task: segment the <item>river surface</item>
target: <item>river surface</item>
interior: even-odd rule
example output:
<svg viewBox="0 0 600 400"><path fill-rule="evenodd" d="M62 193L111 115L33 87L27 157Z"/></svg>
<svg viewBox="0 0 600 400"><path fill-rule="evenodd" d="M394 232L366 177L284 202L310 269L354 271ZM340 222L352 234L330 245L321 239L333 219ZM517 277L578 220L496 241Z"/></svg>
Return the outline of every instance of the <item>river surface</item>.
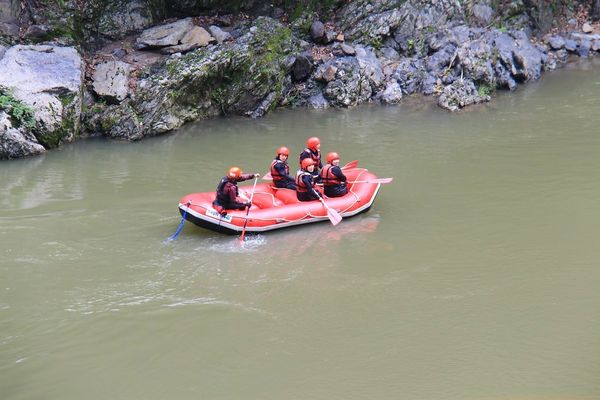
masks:
<svg viewBox="0 0 600 400"><path fill-rule="evenodd" d="M190 125L174 133L132 144L101 140L84 140L41 157L0 163L0 396L1 400L140 399L315 399L587 400L600 398L600 62L594 60L553 72L511 94L497 93L492 103L451 115L426 101L409 99L399 106L371 106L329 111L287 110L256 120L242 118L216 119ZM277 147L287 145L292 151L292 168L307 136L320 135L324 152L339 151L343 163L355 159L380 177L394 177L392 184L383 185L372 210L334 226L324 223L253 236L241 247L235 237L219 235L187 223L177 240L165 243L179 223L178 198L190 192L213 190L229 166L238 164L247 172L265 173Z"/></svg>

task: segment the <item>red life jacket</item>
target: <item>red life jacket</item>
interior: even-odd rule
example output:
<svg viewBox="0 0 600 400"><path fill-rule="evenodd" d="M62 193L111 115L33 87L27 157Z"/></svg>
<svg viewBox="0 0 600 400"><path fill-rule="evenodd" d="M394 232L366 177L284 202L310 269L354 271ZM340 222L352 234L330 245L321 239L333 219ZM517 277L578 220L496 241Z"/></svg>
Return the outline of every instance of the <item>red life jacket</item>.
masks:
<svg viewBox="0 0 600 400"><path fill-rule="evenodd" d="M324 185L325 186L333 186L341 184L342 182L338 177L331 172L333 165L331 164L326 164L328 165L324 166L320 173L321 178Z"/></svg>
<svg viewBox="0 0 600 400"><path fill-rule="evenodd" d="M236 197L238 194L238 188L235 182L230 181L228 177L223 177L219 183L217 187L216 194L216 201L222 205L226 205L230 202L229 191L229 186L234 184L236 192Z"/></svg>
<svg viewBox="0 0 600 400"><path fill-rule="evenodd" d="M289 165L281 160L280 161L277 157L276 159L274 159L271 165L270 171L274 182L278 182L284 180L289 174ZM276 164L280 163L284 164L285 170L285 176L280 175L278 171L274 168Z"/></svg>
<svg viewBox="0 0 600 400"><path fill-rule="evenodd" d="M308 153L310 157L315 163L315 171L321 168L322 163L321 162L321 153L319 149L315 155L312 150L308 148L306 148L301 154L300 156L305 153ZM301 165L302 159L299 159L300 167Z"/></svg>
<svg viewBox="0 0 600 400"><path fill-rule="evenodd" d="M305 184L303 180L303 176L307 176L311 177L311 181L313 178L313 176L309 171L299 170L296 175L295 181L296 185L296 188L297 192L308 192L312 190L312 188L308 188Z"/></svg>

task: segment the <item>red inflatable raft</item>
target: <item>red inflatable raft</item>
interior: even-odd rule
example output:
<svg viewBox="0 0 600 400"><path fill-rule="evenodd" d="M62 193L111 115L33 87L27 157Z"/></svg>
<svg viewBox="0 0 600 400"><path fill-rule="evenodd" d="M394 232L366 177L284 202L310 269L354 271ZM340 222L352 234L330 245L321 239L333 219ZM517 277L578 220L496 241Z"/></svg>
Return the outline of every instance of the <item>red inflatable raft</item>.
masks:
<svg viewBox="0 0 600 400"><path fill-rule="evenodd" d="M328 221L328 214L324 205L318 200L303 202L298 201L294 190L275 188L271 182L257 184L255 190L252 202L247 218L246 232L261 232L315 222ZM212 207L212 203L215 198L215 191L187 194L179 201L179 211L185 219L205 228L228 234L238 234L242 232L246 218L246 210L227 210L227 215L223 216ZM350 217L369 210L375 199L381 185L381 181L373 174L362 168L354 168L349 170L344 169L344 173L348 179L349 192L342 197L332 198L323 197L325 202L329 208L335 210L344 218ZM251 197L252 185L239 187L240 194L245 194L247 198Z"/></svg>

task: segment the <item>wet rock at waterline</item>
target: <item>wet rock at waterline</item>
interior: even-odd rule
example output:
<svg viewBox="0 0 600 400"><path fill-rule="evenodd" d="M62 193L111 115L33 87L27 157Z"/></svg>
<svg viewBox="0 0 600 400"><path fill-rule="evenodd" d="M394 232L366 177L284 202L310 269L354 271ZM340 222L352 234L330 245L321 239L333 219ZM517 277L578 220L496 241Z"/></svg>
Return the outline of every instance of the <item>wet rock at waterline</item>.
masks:
<svg viewBox="0 0 600 400"><path fill-rule="evenodd" d="M8 88L15 99L24 103L33 109L37 123L35 136L39 142L47 148L55 147L64 142L72 141L79 135L83 81L83 63L80 55L73 47L43 46L28 46L18 45L8 49L0 62L0 85Z"/></svg>
<svg viewBox="0 0 600 400"><path fill-rule="evenodd" d="M46 149L41 145L38 142L34 135L24 128L15 128L8 114L0 110L0 160L5 159L13 159L42 154L46 152Z"/></svg>

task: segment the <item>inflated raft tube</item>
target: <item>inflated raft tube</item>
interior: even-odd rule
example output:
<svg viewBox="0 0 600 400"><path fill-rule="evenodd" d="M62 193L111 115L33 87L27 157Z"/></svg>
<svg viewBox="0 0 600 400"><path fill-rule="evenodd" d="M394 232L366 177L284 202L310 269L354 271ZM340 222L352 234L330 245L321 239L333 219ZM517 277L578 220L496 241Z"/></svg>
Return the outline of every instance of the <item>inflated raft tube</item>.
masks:
<svg viewBox="0 0 600 400"><path fill-rule="evenodd" d="M201 227L228 234L238 234L242 232L247 218L246 232L262 232L329 220L326 209L321 202L317 200L305 202L298 201L295 190L275 188L271 182L257 184L255 190L251 207L246 217L246 210L227 210L227 214L223 216L211 206L216 196L214 191L188 194L179 200L179 212L187 220ZM348 193L341 197L331 198L323 197L328 207L338 212L344 219L369 210L375 199L381 185L375 175L362 168L355 168L343 171L349 182L357 182L348 184ZM250 198L252 186L239 186L239 191Z"/></svg>

